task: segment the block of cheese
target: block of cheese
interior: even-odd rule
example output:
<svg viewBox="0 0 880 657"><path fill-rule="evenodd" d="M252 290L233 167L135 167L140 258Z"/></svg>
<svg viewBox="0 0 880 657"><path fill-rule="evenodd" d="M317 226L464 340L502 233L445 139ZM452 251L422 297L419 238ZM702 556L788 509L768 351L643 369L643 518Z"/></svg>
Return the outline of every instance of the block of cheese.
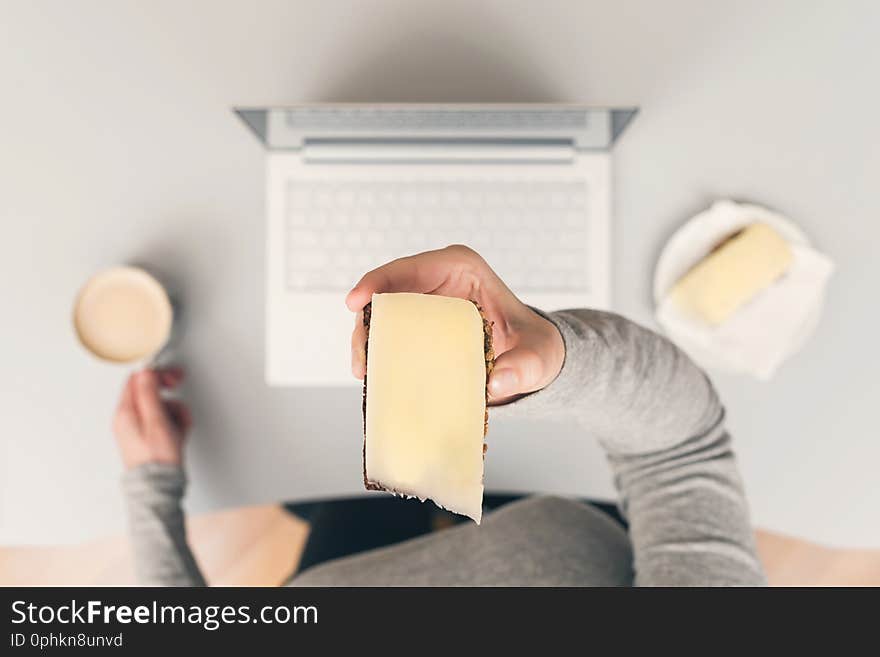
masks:
<svg viewBox="0 0 880 657"><path fill-rule="evenodd" d="M684 312L696 317L713 326L720 325L741 307L785 273L792 263L792 252L790 246L774 229L764 223L755 223L748 226L725 241L685 274L673 287L670 293L672 301Z"/></svg>
<svg viewBox="0 0 880 657"><path fill-rule="evenodd" d="M364 386L364 481L367 489L384 490L405 496L433 500L438 506L480 522L482 509L484 441L487 426L486 399L487 376L493 361L490 326L475 303L457 298L409 293L374 294L371 303L365 310L365 324L368 330L367 353L367 373Z"/></svg>

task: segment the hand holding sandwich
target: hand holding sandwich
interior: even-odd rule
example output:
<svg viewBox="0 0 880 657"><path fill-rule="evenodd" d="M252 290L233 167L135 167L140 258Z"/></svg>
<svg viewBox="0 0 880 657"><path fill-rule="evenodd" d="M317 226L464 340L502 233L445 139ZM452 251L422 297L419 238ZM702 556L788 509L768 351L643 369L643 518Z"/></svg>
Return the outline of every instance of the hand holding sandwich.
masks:
<svg viewBox="0 0 880 657"><path fill-rule="evenodd" d="M493 322L493 343L496 359L489 383L489 392L492 404L505 403L518 396L544 388L555 379L561 369L565 354L564 344L557 328L518 299L478 253L465 246L453 245L446 248L397 259L365 274L345 298L348 308L358 314L352 337L352 371L356 378L363 379L366 369L365 345L366 333L363 323L362 309L369 303L374 293L399 292L417 292L469 299L479 303L489 321Z"/></svg>

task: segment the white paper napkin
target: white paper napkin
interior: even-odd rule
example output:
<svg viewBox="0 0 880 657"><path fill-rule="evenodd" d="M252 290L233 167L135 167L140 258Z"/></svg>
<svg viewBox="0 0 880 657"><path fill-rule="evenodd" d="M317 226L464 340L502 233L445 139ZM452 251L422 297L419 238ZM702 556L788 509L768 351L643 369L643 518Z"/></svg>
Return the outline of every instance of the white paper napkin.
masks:
<svg viewBox="0 0 880 657"><path fill-rule="evenodd" d="M816 315L817 307L822 303L827 282L835 267L830 258L805 245L792 245L793 261L788 272L735 313L722 326L712 327L681 312L668 296L662 300L657 310L657 319L670 334L681 338L687 351L687 344L704 353L709 353L733 370L749 373L762 380L768 380L788 356L800 347L798 336L803 333L805 323Z"/></svg>

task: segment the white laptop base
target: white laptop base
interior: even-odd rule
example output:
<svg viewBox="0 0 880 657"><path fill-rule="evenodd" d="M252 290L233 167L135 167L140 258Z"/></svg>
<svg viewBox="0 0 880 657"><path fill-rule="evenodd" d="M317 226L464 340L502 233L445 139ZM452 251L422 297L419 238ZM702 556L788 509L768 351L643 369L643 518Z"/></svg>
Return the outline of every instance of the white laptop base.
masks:
<svg viewBox="0 0 880 657"><path fill-rule="evenodd" d="M266 378L269 385L343 385L356 383L350 372L350 337L355 317L344 305L345 296L363 273L395 258L460 242L477 250L525 303L547 310L574 307L608 308L610 301L610 153L604 150L581 151L555 146L436 146L437 152L422 145L372 145L350 147L325 146L269 153L267 184L267 259Z"/></svg>

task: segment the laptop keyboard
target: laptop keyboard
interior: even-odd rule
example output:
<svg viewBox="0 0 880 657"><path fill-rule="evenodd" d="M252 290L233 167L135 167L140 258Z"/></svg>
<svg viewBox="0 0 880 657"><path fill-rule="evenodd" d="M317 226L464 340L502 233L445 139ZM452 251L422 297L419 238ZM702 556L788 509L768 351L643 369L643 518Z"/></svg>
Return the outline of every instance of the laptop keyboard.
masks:
<svg viewBox="0 0 880 657"><path fill-rule="evenodd" d="M476 180L377 180L289 181L286 194L286 286L292 292L344 291L351 288L364 273L392 259L456 243L465 244L477 250L515 292L588 292L588 188L584 179L534 180L494 179Z"/></svg>

